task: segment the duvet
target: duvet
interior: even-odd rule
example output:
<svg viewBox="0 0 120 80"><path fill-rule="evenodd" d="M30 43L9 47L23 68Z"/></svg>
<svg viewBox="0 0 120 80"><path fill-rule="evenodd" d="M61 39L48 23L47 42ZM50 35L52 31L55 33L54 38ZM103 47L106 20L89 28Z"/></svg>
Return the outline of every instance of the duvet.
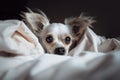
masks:
<svg viewBox="0 0 120 80"><path fill-rule="evenodd" d="M85 33L75 48L71 50L67 56L62 56L45 53L41 45L36 37L22 21L16 20L7 20L3 21L0 21L0 80L120 80L120 41L114 38L108 39L107 39L96 34L89 28L88 27Z"/></svg>

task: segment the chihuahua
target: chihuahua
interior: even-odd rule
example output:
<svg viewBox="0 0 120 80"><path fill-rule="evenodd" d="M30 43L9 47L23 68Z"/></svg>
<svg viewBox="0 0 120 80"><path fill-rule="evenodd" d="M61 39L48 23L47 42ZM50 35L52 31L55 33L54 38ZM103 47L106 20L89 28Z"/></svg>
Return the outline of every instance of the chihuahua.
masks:
<svg viewBox="0 0 120 80"><path fill-rule="evenodd" d="M91 17L87 16L85 16L82 14L78 17L69 18L65 19L65 23L64 24L62 23L50 23L50 22L46 15L42 11L36 12L34 12L29 9L29 12L24 12L23 16L22 14L23 19L27 25L38 38L40 43L41 43L46 52L47 53L51 53L61 55L67 55L69 52L71 50L76 46L78 41L79 41L81 37L84 33L87 28L87 27L91 26L92 23L96 21Z"/></svg>

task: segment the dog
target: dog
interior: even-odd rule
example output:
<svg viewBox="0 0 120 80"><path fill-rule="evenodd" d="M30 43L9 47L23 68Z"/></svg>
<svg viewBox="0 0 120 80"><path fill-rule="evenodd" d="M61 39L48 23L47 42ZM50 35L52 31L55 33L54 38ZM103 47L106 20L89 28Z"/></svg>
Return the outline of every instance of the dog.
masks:
<svg viewBox="0 0 120 80"><path fill-rule="evenodd" d="M90 25L96 21L92 18L94 17L86 16L85 17L82 13L79 17L75 17L67 18L65 19L65 23L50 23L49 19L48 18L45 13L41 11L37 12L32 12L34 11L30 10L30 8L28 12L24 12L22 16L24 21L27 25L38 38L40 43L41 43L46 52L46 53L50 53L60 55L67 55L70 51L71 50L76 46L78 41L79 41L81 37L84 33L87 28L87 27L92 26Z"/></svg>

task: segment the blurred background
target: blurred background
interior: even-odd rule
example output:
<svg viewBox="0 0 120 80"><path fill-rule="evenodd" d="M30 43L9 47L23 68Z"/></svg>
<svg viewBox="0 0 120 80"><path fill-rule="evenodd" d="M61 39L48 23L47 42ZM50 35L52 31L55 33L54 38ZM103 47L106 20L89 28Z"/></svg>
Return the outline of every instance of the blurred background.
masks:
<svg viewBox="0 0 120 80"><path fill-rule="evenodd" d="M86 12L88 15L93 16L94 16L97 21L94 25L94 29L93 30L99 35L109 37L118 37L120 34L120 2L116 0L14 0L16 1L10 0L1 0L0 5L0 20L13 19L17 19L21 20L22 19L19 14L21 14L22 11L26 11L26 7L28 7L32 9L36 9L38 8L43 11L47 15L51 22L61 22L63 23L65 18L70 17L79 16L81 12Z"/></svg>

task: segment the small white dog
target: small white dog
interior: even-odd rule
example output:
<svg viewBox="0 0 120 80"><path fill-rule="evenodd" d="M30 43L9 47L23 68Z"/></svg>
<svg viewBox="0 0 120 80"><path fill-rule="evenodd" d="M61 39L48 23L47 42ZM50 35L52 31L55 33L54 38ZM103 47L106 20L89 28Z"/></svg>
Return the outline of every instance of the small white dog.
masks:
<svg viewBox="0 0 120 80"><path fill-rule="evenodd" d="M77 17L65 19L65 24L61 23L50 23L46 15L41 11L38 13L34 12L30 10L28 11L30 12L25 12L23 16L24 20L30 28L32 31L38 38L40 42L44 48L47 53L51 53L61 55L67 55L71 49L75 47L76 45L76 43L84 33L84 32L88 26L90 26L94 21L92 17L88 17L81 14L79 17Z"/></svg>

